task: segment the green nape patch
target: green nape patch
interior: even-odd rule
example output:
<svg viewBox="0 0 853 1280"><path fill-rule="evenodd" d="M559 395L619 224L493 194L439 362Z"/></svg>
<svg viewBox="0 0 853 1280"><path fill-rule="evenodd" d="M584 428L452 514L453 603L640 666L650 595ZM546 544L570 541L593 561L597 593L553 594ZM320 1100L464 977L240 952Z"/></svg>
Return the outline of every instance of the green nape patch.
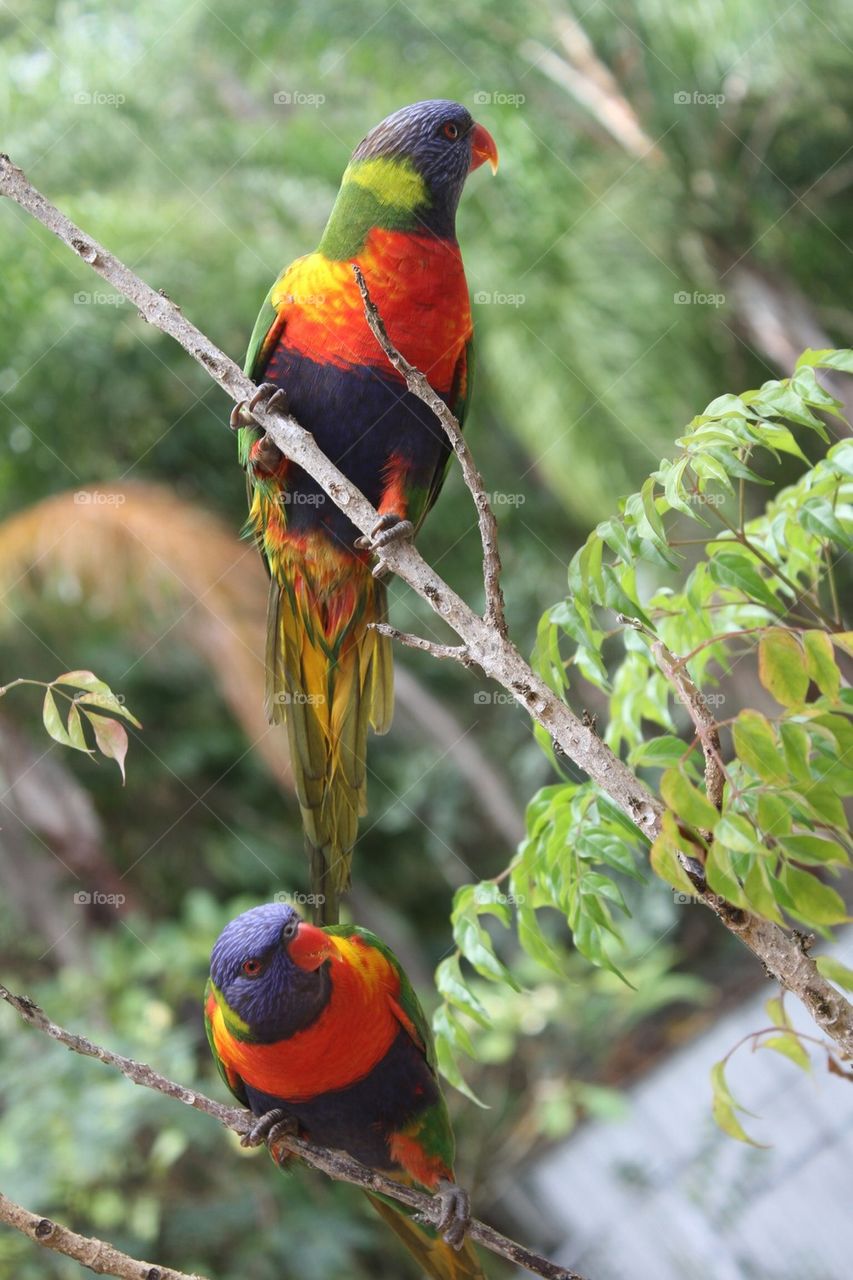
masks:
<svg viewBox="0 0 853 1280"><path fill-rule="evenodd" d="M344 173L340 190L318 249L328 258L338 260L348 259L360 251L370 230L377 227L389 230L412 230L417 224L417 212L430 204L430 195L425 181L408 160L379 157L352 162Z"/></svg>

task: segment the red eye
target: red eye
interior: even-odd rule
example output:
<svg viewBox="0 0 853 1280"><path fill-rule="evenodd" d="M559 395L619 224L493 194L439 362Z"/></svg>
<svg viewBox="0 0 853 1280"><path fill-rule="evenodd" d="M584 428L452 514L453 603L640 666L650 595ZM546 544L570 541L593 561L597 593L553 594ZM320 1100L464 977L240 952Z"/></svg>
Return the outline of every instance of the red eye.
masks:
<svg viewBox="0 0 853 1280"><path fill-rule="evenodd" d="M457 125L452 121L447 121L442 127L442 132L445 137L451 141L459 138L459 130Z"/></svg>
<svg viewBox="0 0 853 1280"><path fill-rule="evenodd" d="M251 977L257 976L261 972L262 964L260 960L252 958L245 961L242 965L242 971L246 976Z"/></svg>

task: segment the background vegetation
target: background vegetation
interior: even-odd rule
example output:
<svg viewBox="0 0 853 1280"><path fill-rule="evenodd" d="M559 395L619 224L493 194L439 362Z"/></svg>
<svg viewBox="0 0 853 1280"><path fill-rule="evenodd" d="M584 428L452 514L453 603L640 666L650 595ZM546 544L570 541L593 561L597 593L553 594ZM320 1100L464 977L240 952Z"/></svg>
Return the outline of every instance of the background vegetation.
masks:
<svg viewBox="0 0 853 1280"><path fill-rule="evenodd" d="M182 306L227 352L241 354L265 288L284 263L316 243L349 151L371 125L403 102L440 95L463 100L497 137L502 163L496 182L478 173L464 197L459 224L481 343L471 438L500 519L510 626L521 649L532 650L542 609L565 595L569 562L591 527L643 480L695 412L714 396L790 372L799 349L849 343L850 9L836 0L821 7L593 3L582 16L588 47L562 5L326 3L145 3L124 14L108 3L11 2L0 7L2 146L57 203ZM4 679L91 667L118 689L141 719L124 790L113 767L45 749L34 695L19 690L2 701L1 956L5 977L58 1014L184 1080L213 1083L198 1012L210 943L227 917L274 892L305 888L298 819L281 753L257 719L263 584L250 549L237 543L245 499L221 396L172 344L148 328L17 210L1 210L0 421L1 572L8 614L1 638ZM232 1279L398 1276L404 1268L354 1194L305 1176L276 1178L263 1158L239 1158L214 1128L15 1031L4 1038L0 1176L10 1194L139 1254ZM455 1097L461 1171L481 1213L511 1228L510 1185L528 1157L586 1114L616 1111L620 1086L758 976L703 912L678 910L664 884L627 892L630 989L569 955L571 987L511 954L526 995L488 988L489 1020L470 1079L490 1115ZM359 843L353 912L396 945L425 995L450 943L447 921L453 889L501 870L521 833L525 802L554 775L521 714L472 675L404 653L405 691L393 734L371 744L371 811ZM423 553L471 599L482 588L472 506L455 475L421 541ZM77 1275L77 1268L3 1234L0 1267L23 1280ZM436 635L438 625L407 592L393 590L395 622ZM803 464L792 456L775 478L793 481ZM591 713L604 705L599 692L584 688Z"/></svg>

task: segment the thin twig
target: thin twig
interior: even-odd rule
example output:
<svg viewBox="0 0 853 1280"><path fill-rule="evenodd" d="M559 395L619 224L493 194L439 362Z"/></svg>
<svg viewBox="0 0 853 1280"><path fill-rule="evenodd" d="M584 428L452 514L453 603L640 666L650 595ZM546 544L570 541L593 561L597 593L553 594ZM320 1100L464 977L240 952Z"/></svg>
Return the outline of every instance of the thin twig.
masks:
<svg viewBox="0 0 853 1280"><path fill-rule="evenodd" d="M135 1259L106 1242L94 1237L83 1236L49 1218L35 1214L0 1193L0 1220L28 1237L37 1244L74 1259L94 1273L118 1277L122 1280L206 1280L201 1275L184 1273L172 1268Z"/></svg>
<svg viewBox="0 0 853 1280"><path fill-rule="evenodd" d="M465 645L449 645L430 641L425 638L412 633L404 632L388 623L371 623L371 627L380 634L412 648L425 652L438 659L449 659L457 661L466 666L471 666L475 665L469 654Z"/></svg>
<svg viewBox="0 0 853 1280"><path fill-rule="evenodd" d="M421 371L410 364L391 342L383 321L371 298L363 273L356 263L352 267L364 304L366 319L373 334L392 366L403 376L408 390L429 407L440 421L460 462L464 479L476 506L483 553L483 571L486 601L485 621L493 625L501 636L505 636L507 631L503 593L500 585L501 563L499 551L497 525L482 476L477 467L458 420Z"/></svg>
<svg viewBox="0 0 853 1280"><path fill-rule="evenodd" d="M662 641L654 640L651 645L652 653L659 668L674 687L679 698L694 724L702 747L705 763L705 782L707 798L719 811L722 807L725 772L722 762L718 724L711 714L703 697L682 661L676 658Z"/></svg>
<svg viewBox="0 0 853 1280"><path fill-rule="evenodd" d="M226 1106L166 1078L148 1065L116 1053L80 1035L68 1031L53 1021L28 997L15 994L0 984L0 998L12 1006L26 1022L74 1052L96 1059L117 1070L133 1083L159 1092L209 1115L242 1137L251 1129L255 1119L247 1109ZM390 1197L404 1204L435 1224L442 1213L440 1198L402 1185L374 1171L348 1155L293 1136L286 1136L276 1140L276 1147L291 1152L333 1179L351 1183L371 1192ZM467 1234L475 1242L546 1280L584 1280L581 1276L557 1265L516 1243L482 1222L472 1218ZM133 1273L134 1280L157 1280L157 1276ZM162 1271L163 1280L169 1280L174 1273Z"/></svg>
<svg viewBox="0 0 853 1280"><path fill-rule="evenodd" d="M563 754L590 777L629 818L644 837L654 840L660 832L666 807L531 668L505 634L474 612L424 560L410 541L399 540L382 547L382 561L425 600L458 634L471 662L508 691L549 736ZM178 342L234 401L249 400L258 388L162 294L155 291L45 199L7 157L0 155L0 195L7 195L49 229L80 258L136 305L142 317ZM818 1026L853 1057L853 1004L819 973L813 960L803 955L783 929L759 917L741 911L725 913L706 903L759 959L770 974L802 1001ZM342 472L323 454L310 434L279 408L267 409L261 403L253 414L282 453L309 473L365 536L371 534L379 514Z"/></svg>

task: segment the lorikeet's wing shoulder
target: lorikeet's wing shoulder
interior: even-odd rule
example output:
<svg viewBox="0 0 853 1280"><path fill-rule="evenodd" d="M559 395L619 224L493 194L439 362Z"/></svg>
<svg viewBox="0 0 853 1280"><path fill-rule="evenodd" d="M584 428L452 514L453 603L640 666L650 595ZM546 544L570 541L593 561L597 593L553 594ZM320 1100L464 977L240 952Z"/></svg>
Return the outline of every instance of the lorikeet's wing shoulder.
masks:
<svg viewBox="0 0 853 1280"><path fill-rule="evenodd" d="M270 357L283 333L285 324L288 304L294 295L299 293L298 282L312 254L297 259L282 272L269 291L263 303L252 332L243 370L255 383L261 380Z"/></svg>
<svg viewBox="0 0 853 1280"><path fill-rule="evenodd" d="M396 990L389 998L394 1015L422 1051L433 1073L437 1072L435 1048L430 1024L404 969L392 950L373 933L361 927L352 925L327 926L326 932L340 937L355 938L380 953L394 977Z"/></svg>
<svg viewBox="0 0 853 1280"><path fill-rule="evenodd" d="M229 1089L239 1102L245 1106L250 1105L241 1078L225 1064L216 1045L213 1024L216 1013L217 1002L215 990L209 978L205 988L204 1003L204 1020L206 1033L211 1052L218 1070L223 1080Z"/></svg>

